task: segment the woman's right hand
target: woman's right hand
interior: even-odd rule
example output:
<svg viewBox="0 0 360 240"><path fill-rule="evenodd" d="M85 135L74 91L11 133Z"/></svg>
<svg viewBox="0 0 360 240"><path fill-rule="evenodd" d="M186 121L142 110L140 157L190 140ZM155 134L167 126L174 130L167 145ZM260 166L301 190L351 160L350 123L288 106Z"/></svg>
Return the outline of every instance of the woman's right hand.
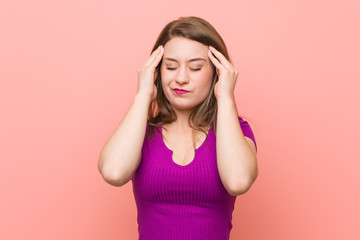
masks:
<svg viewBox="0 0 360 240"><path fill-rule="evenodd" d="M140 94L144 94L151 97L153 99L156 97L157 91L154 81L155 83L156 77L157 79L158 72L156 69L162 58L164 50L162 45L160 45L150 56L141 68L138 69L138 88L137 93Z"/></svg>

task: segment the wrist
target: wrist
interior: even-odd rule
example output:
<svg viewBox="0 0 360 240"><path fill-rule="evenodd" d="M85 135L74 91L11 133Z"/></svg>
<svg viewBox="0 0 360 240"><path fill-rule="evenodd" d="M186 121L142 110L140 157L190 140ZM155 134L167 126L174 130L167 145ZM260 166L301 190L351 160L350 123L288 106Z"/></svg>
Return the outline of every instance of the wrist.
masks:
<svg viewBox="0 0 360 240"><path fill-rule="evenodd" d="M235 98L233 94L228 94L230 95L222 95L222 96L217 98L217 102L220 103L224 102L225 103L233 103L235 102Z"/></svg>
<svg viewBox="0 0 360 240"><path fill-rule="evenodd" d="M151 95L149 94L139 92L135 95L134 100L135 101L139 100L141 102L146 102L150 103L151 99Z"/></svg>

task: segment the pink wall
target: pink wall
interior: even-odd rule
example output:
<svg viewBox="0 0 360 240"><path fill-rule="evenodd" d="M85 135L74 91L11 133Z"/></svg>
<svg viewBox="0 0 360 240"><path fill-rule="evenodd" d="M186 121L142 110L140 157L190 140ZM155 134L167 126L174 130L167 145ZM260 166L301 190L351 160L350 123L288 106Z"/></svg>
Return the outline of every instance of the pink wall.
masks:
<svg viewBox="0 0 360 240"><path fill-rule="evenodd" d="M147 58L159 32L168 22L182 16L194 15L204 18L214 25L224 39L239 75L236 87L236 96L239 114L246 116L254 132L258 145L259 177L248 193L237 198L233 218L232 240L261 240L266 239L289 240L319 239L336 240L342 239L351 240L360 239L359 221L360 216L359 155L360 116L359 112L360 62L359 1L264 1L151 1L50 1L46 0L20 1L0 2L0 100L1 108L0 141L1 145L0 204L0 239L87 239L137 239L136 208L130 182L121 188L112 187L103 180L97 169L97 163L102 146L118 125L131 103L137 87L137 70Z"/></svg>

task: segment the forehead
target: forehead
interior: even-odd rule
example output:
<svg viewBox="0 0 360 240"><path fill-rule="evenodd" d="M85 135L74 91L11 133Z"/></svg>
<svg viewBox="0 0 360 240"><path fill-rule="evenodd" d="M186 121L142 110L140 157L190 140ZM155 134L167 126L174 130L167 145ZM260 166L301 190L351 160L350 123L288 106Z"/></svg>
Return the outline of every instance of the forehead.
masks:
<svg viewBox="0 0 360 240"><path fill-rule="evenodd" d="M184 38L176 37L167 42L164 46L164 54L163 58L168 61L172 59L172 61L176 60L180 62L185 62L194 59L202 58L208 61L208 58L207 54L208 50L208 46L196 41Z"/></svg>

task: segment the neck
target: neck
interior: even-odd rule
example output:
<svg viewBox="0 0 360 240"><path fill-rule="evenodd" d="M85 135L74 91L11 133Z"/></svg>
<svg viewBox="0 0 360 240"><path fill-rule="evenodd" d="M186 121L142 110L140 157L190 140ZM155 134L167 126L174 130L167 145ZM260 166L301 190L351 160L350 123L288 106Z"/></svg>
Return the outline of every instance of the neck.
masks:
<svg viewBox="0 0 360 240"><path fill-rule="evenodd" d="M170 125L172 125L178 129L185 131L186 131L190 130L189 119L191 113L193 109L188 110L182 110L174 109L175 112L177 117L176 121L175 121Z"/></svg>

